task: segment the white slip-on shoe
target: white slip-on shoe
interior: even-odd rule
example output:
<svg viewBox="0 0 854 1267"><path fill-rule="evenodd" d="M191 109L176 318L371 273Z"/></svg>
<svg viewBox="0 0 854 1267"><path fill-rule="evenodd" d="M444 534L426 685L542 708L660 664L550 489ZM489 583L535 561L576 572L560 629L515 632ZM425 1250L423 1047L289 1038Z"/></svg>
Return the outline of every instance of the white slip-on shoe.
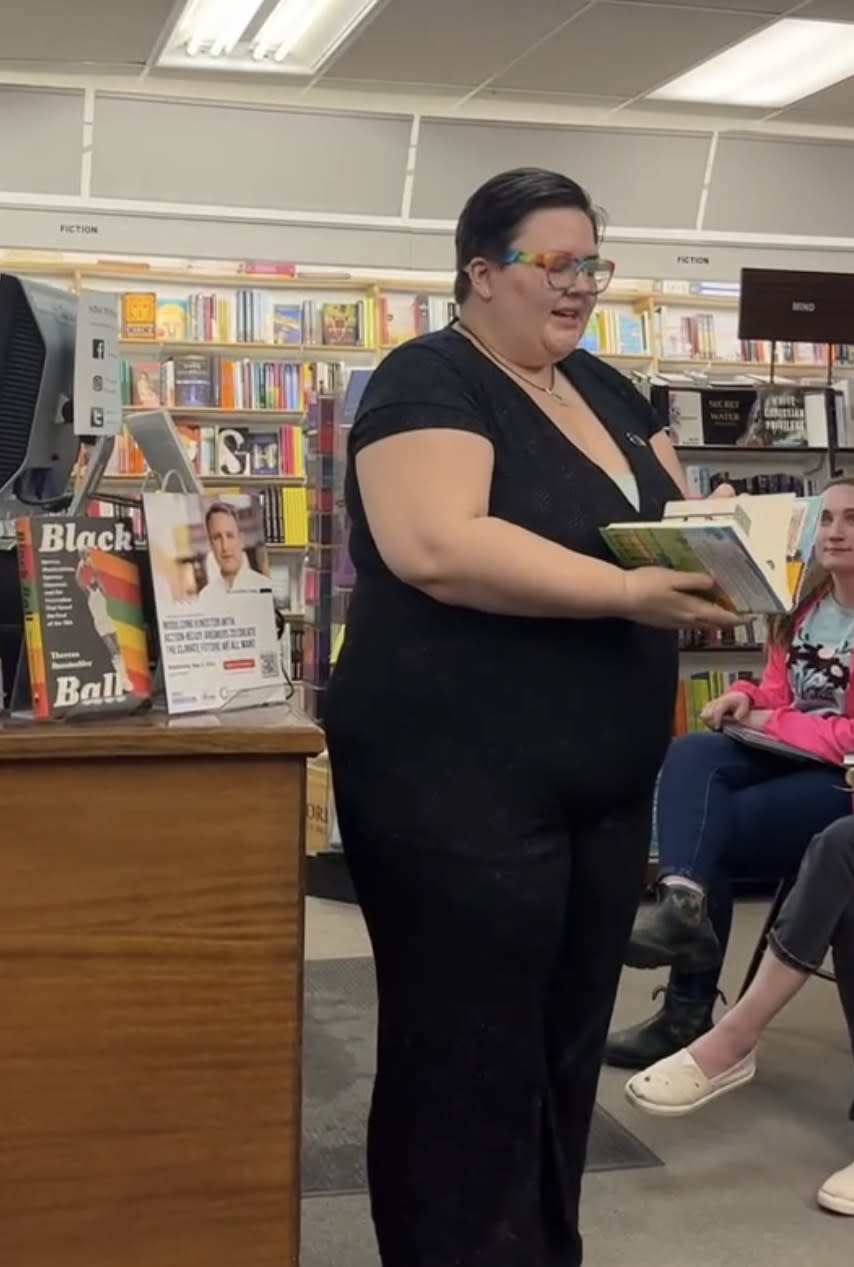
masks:
<svg viewBox="0 0 854 1267"><path fill-rule="evenodd" d="M632 1077L625 1087L626 1097L634 1106L651 1115L679 1117L692 1113L719 1097L752 1081L756 1071L755 1053L751 1053L724 1073L710 1078L705 1075L687 1050L683 1049Z"/></svg>
<svg viewBox="0 0 854 1267"><path fill-rule="evenodd" d="M850 1166L833 1174L822 1186L817 1195L818 1204L824 1209L840 1215L854 1216L854 1162Z"/></svg>

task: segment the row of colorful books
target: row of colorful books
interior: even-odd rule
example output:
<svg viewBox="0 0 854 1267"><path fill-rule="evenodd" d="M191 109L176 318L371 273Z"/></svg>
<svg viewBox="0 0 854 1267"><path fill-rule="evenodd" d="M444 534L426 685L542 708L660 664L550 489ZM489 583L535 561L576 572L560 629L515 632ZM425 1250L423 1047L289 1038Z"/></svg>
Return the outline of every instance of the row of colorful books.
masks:
<svg viewBox="0 0 854 1267"><path fill-rule="evenodd" d="M739 679L752 679L754 675L748 671L726 671L715 668L692 673L681 677L679 682L674 717L674 734L678 735L707 729L701 719L701 712L711 700L724 693Z"/></svg>
<svg viewBox="0 0 854 1267"><path fill-rule="evenodd" d="M222 487L210 493L210 497L227 499L236 496L250 497L258 502L266 545L284 547L297 551L307 549L309 541L309 516L307 508L307 490L305 486L240 488L239 483L232 486ZM145 543L145 522L141 509L122 506L120 515L130 520L135 538L138 542ZM112 518L116 516L116 503L93 497L88 504L89 517Z"/></svg>
<svg viewBox="0 0 854 1267"><path fill-rule="evenodd" d="M227 292L193 293L187 296L161 295L154 291L124 292L121 297L121 338L130 341L153 342L265 343L294 346L365 347L374 344L375 307L373 296L350 302L331 302L308 299L292 302L273 292L258 288L238 288Z"/></svg>
<svg viewBox="0 0 854 1267"><path fill-rule="evenodd" d="M316 383L311 366L283 361L269 361L246 358L238 359L199 353L185 353L160 361L122 360L120 368L120 384L122 403L126 406L154 408L164 405L171 408L217 408L234 411L246 410L257 411L265 410L303 413Z"/></svg>
<svg viewBox="0 0 854 1267"><path fill-rule="evenodd" d="M656 329L659 355L664 359L735 362L741 361L756 364L770 364L772 356L772 343L766 340L743 340L738 337L738 310L690 313L665 305L657 311ZM827 364L828 346L823 344L782 341L774 345L774 359L779 366L806 366ZM837 345L832 349L834 362L845 365L854 363L854 345Z"/></svg>
<svg viewBox="0 0 854 1267"><path fill-rule="evenodd" d="M194 471L202 478L235 478L259 477L305 479L305 445L303 428L295 423L271 428L265 427L199 425L177 415L173 420ZM106 474L113 477L146 476L147 466L141 450L134 440L126 423L115 443ZM90 450L84 447L81 451L81 466L86 464Z"/></svg>

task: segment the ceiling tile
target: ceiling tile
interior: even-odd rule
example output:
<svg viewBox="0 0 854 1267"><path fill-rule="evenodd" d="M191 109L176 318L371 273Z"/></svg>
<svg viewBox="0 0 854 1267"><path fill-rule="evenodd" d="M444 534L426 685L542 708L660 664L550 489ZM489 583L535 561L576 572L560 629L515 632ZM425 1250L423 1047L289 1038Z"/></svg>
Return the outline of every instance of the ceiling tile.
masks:
<svg viewBox="0 0 854 1267"><path fill-rule="evenodd" d="M572 92L632 97L650 90L765 25L766 17L687 9L683 12L669 6L601 3L581 14L560 33L544 43L491 82L490 87Z"/></svg>
<svg viewBox="0 0 854 1267"><path fill-rule="evenodd" d="M110 0L106 16L104 0L0 0L0 63L22 61L59 65L71 63L145 63L174 6L174 0Z"/></svg>
<svg viewBox="0 0 854 1267"><path fill-rule="evenodd" d="M528 103L541 106L547 110L551 106L584 108L610 112L622 104L623 98L619 97L556 92L538 92L519 90L505 90L495 91L488 87L479 91L471 100L476 103L485 103L491 100L506 103Z"/></svg>
<svg viewBox="0 0 854 1267"><path fill-rule="evenodd" d="M719 11L776 16L784 13L793 7L797 0L668 0L669 6L676 9ZM655 4L657 0L618 0L620 4L648 7ZM848 0L840 0L842 4Z"/></svg>
<svg viewBox="0 0 854 1267"><path fill-rule="evenodd" d="M775 114L775 120L798 122L815 122L836 123L842 126L850 126L854 113L854 76L829 88L798 101L787 108Z"/></svg>
<svg viewBox="0 0 854 1267"><path fill-rule="evenodd" d="M712 121L738 122L742 123L766 119L770 113L766 107L758 108L738 106L725 106L717 104L675 102L655 99L643 98L632 106L632 117L648 116L650 120L663 118L667 120L677 116L683 119L689 118L696 121L696 126L702 126Z"/></svg>
<svg viewBox="0 0 854 1267"><path fill-rule="evenodd" d="M851 0L812 0L812 3L792 16L815 19L832 20L843 22L854 22L854 5Z"/></svg>
<svg viewBox="0 0 854 1267"><path fill-rule="evenodd" d="M486 80L582 9L587 0L538 0L520 5L502 5L498 16L494 0L405 0L392 0L330 65L330 72L336 79L392 81L398 83L473 87Z"/></svg>
<svg viewBox="0 0 854 1267"><path fill-rule="evenodd" d="M415 92L419 97L428 97L447 98L449 93L456 95L462 91L460 85L399 83L389 80L367 80L340 78L333 74L323 78L310 81L307 86L306 99L310 105L312 94L322 94L326 90L361 94L366 97L395 95L403 92L409 95Z"/></svg>

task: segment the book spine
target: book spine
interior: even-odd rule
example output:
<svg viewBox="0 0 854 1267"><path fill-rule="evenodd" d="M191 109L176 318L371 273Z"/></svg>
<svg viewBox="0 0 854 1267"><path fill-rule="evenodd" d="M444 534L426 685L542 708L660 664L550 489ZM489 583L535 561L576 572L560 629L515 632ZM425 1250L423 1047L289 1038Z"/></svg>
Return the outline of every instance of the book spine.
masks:
<svg viewBox="0 0 854 1267"><path fill-rule="evenodd" d="M42 625L38 569L32 534L32 519L21 518L16 521L17 556L24 617L24 638L29 671L31 700L34 717L41 720L50 718L50 707L47 688L47 673Z"/></svg>

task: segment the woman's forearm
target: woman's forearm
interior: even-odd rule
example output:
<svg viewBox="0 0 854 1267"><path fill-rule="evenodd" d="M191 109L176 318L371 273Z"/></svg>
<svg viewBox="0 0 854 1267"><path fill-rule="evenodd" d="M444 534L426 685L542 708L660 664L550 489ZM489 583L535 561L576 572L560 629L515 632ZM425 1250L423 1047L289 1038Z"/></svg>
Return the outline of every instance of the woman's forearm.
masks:
<svg viewBox="0 0 854 1267"><path fill-rule="evenodd" d="M499 518L481 517L466 521L437 541L424 547L419 574L404 578L440 602L504 615L587 618L618 617L626 615L625 573L618 566L577 553Z"/></svg>

